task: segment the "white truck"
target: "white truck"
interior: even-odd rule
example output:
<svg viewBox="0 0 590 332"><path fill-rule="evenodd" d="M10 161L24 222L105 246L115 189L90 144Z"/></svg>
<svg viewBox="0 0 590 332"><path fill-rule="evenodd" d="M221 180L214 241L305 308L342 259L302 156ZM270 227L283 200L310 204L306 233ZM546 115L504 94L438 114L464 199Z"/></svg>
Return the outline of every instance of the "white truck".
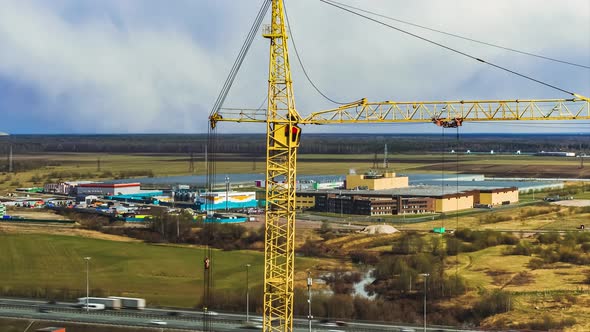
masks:
<svg viewBox="0 0 590 332"><path fill-rule="evenodd" d="M104 305L105 309L109 309L116 310L121 309L122 305L121 304L121 300L112 298L89 297L88 298L84 297L80 298L78 298L78 305L82 306L86 306L88 304L90 308L90 304L99 304Z"/></svg>
<svg viewBox="0 0 590 332"><path fill-rule="evenodd" d="M121 304L123 308L125 308L141 310L145 309L146 303L145 299L141 298L120 297L112 296L107 297L110 299L117 299L121 301Z"/></svg>

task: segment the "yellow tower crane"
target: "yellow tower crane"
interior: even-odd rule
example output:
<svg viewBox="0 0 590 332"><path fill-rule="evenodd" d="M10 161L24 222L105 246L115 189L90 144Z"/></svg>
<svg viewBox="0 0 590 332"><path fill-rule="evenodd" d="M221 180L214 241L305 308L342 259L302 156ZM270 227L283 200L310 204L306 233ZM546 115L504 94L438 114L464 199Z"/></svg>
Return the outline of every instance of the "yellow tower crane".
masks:
<svg viewBox="0 0 590 332"><path fill-rule="evenodd" d="M268 87L268 110L240 109L223 109L210 115L210 124L213 129L219 121L267 123L266 145L266 201L264 293L263 331L292 331L293 323L294 241L295 229L297 148L300 140L300 125L424 122L431 122L447 128L461 126L464 121L565 120L590 120L590 99L574 93L570 99L478 100L394 102L396 101L370 102L364 99L333 109L316 112L304 118L296 112L288 53L287 38L283 0L272 0L271 13L271 25L263 28L263 37L270 39L270 53Z"/></svg>

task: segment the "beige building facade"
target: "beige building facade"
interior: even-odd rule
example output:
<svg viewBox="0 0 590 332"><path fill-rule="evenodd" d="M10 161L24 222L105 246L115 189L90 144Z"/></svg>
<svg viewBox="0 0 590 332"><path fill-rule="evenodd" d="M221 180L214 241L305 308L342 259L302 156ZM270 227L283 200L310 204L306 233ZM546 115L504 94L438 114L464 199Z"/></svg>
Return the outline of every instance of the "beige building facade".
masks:
<svg viewBox="0 0 590 332"><path fill-rule="evenodd" d="M383 190L399 188L405 188L409 186L408 177L397 177L395 172L387 172L383 174L348 174L346 177L346 189L349 190L358 189L379 190Z"/></svg>
<svg viewBox="0 0 590 332"><path fill-rule="evenodd" d="M468 192L462 192L454 194L450 194L436 197L435 200L435 213L443 213L462 210L469 209L473 208L474 204L474 200L476 192L470 191Z"/></svg>
<svg viewBox="0 0 590 332"><path fill-rule="evenodd" d="M485 204L493 206L498 205L518 203L519 199L519 191L517 187L509 187L511 188L506 188L487 190L480 190L479 199L479 204Z"/></svg>

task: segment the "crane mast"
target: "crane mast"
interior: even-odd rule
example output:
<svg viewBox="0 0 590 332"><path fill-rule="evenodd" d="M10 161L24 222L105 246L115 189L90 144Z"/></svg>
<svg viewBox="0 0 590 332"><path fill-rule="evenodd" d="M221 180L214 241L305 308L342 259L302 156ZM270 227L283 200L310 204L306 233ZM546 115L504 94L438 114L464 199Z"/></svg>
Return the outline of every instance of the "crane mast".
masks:
<svg viewBox="0 0 590 332"><path fill-rule="evenodd" d="M295 194L297 150L300 131L296 124L300 118L295 106L287 45L287 37L283 0L273 0L271 8L271 25L263 27L263 37L270 39L270 53L268 87L268 105L266 115L267 134L266 141L266 187L264 293L264 304L263 321L264 331L291 331L293 322L294 245L295 225Z"/></svg>
<svg viewBox="0 0 590 332"><path fill-rule="evenodd" d="M364 98L352 103L313 113L303 118L296 112L287 45L287 33L283 0L270 0L271 4L271 25L263 27L263 37L270 39L270 54L268 84L268 104L266 110L240 109L222 109L210 115L210 125L214 129L218 121L266 123L266 204L263 326L265 331L287 332L292 331L293 325L294 250L296 194L296 162L301 130L298 125L430 122L446 128L461 126L464 121L567 120L590 120L590 99L574 93L570 99L476 100L394 102L396 101L369 102Z"/></svg>

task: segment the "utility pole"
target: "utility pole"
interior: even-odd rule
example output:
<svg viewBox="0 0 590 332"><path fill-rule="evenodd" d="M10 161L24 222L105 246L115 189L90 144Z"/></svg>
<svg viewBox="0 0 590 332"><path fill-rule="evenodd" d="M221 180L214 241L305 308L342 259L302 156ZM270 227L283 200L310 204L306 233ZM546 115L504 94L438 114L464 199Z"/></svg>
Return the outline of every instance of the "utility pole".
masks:
<svg viewBox="0 0 590 332"><path fill-rule="evenodd" d="M86 260L86 312L89 312L89 262L91 258L92 257L84 257L84 260Z"/></svg>
<svg viewBox="0 0 590 332"><path fill-rule="evenodd" d="M423 289L424 294L424 298L423 305L424 305L423 312L423 322L424 326L423 331L426 332L427 320L426 321L427 315L427 307L426 305L427 297L426 293L427 289L427 278L431 275L428 273L422 273L421 276L424 277L424 291Z"/></svg>
<svg viewBox="0 0 590 332"><path fill-rule="evenodd" d="M189 173L194 173L194 158L192 150L190 153L189 166Z"/></svg>
<svg viewBox="0 0 590 332"><path fill-rule="evenodd" d="M251 265L252 264L248 264L244 265L246 266L246 321L248 324L249 320L249 268Z"/></svg>
<svg viewBox="0 0 590 332"><path fill-rule="evenodd" d="M309 327L308 332L312 332L312 318L313 320L312 311L312 306L311 308L312 300L311 289L312 283L311 272L308 271L307 285L308 291L308 319Z"/></svg>
<svg viewBox="0 0 590 332"><path fill-rule="evenodd" d="M179 241L179 236L180 238L179 233L180 235L179 228L179 214L176 214L176 218L177 234L177 241Z"/></svg>
<svg viewBox="0 0 590 332"><path fill-rule="evenodd" d="M341 189L339 193L340 209L340 216L342 219L343 213L343 200L342 193Z"/></svg>
<svg viewBox="0 0 590 332"><path fill-rule="evenodd" d="M226 193L226 198L225 203L226 201L225 207L225 211L228 211L229 209L228 205L229 195L230 186L229 177L227 176L225 177Z"/></svg>
<svg viewBox="0 0 590 332"><path fill-rule="evenodd" d="M8 172L11 173L13 172L13 152L12 143L9 147L8 166Z"/></svg>
<svg viewBox="0 0 590 332"><path fill-rule="evenodd" d="M97 172L100 172L101 170L101 161L99 156L97 159Z"/></svg>
<svg viewBox="0 0 590 332"><path fill-rule="evenodd" d="M384 169L387 169L388 167L388 153L387 144L385 144L384 149L384 160L383 165Z"/></svg>
<svg viewBox="0 0 590 332"><path fill-rule="evenodd" d="M377 154L377 152L375 152L373 162L373 169L375 169L375 171L378 167Z"/></svg>

